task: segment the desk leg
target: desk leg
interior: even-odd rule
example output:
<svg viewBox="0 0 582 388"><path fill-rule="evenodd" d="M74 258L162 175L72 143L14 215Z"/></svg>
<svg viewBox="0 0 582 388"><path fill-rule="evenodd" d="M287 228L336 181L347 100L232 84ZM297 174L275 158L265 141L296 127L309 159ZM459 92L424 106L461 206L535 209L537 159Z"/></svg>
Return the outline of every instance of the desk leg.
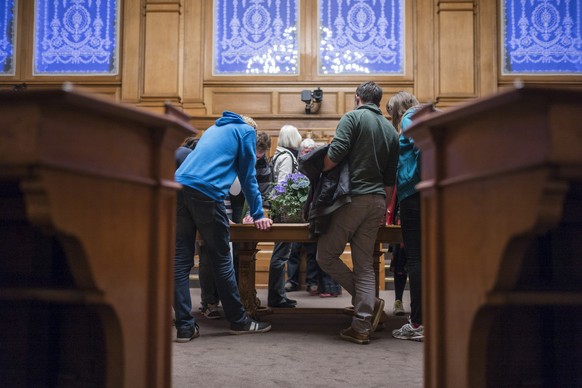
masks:
<svg viewBox="0 0 582 388"><path fill-rule="evenodd" d="M381 248L381 244L376 242L373 254L373 263L374 271L375 275L376 297L379 297L380 281L384 281L385 275L383 266L380 265L382 261L381 257L384 253Z"/></svg>
<svg viewBox="0 0 582 388"><path fill-rule="evenodd" d="M376 297L379 297L380 283L381 281L384 282L385 276L384 269L385 271L384 265L381 265L383 262L381 258L384 253L386 253L382 250L382 246L380 243L376 243L374 250L373 257L373 263L376 281ZM380 322L382 323L387 322L388 317L384 310L381 317ZM378 332L382 329L377 329Z"/></svg>
<svg viewBox="0 0 582 388"><path fill-rule="evenodd" d="M242 303L249 314L254 317L258 308L260 307L260 301L257 297L255 281L255 271L256 253L259 251L256 249L257 243L255 242L245 242L239 244L239 248L238 252L239 256L239 278L238 285Z"/></svg>

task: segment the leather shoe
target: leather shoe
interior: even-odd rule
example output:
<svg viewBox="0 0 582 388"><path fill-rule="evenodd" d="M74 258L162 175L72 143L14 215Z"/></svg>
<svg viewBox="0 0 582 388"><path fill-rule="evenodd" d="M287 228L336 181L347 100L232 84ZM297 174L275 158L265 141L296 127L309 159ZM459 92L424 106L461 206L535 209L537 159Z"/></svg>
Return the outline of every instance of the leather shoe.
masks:
<svg viewBox="0 0 582 388"><path fill-rule="evenodd" d="M295 303L291 303L290 300L285 300L285 301L278 304L270 305L267 307L276 308L295 308L296 306L296 301Z"/></svg>
<svg viewBox="0 0 582 388"><path fill-rule="evenodd" d="M286 298L285 299L286 303L288 303L293 305L297 305L297 301L292 299Z"/></svg>
<svg viewBox="0 0 582 388"><path fill-rule="evenodd" d="M369 344L370 342L370 337L369 333L359 333L353 330L352 327L350 327L340 331L340 337L343 339L359 344Z"/></svg>

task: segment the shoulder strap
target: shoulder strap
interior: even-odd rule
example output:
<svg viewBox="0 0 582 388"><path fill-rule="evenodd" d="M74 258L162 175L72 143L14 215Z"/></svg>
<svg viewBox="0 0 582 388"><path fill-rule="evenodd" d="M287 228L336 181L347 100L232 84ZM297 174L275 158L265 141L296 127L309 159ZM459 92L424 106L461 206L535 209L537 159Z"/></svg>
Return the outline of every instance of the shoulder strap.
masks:
<svg viewBox="0 0 582 388"><path fill-rule="evenodd" d="M298 169L298 164L297 160L291 151L287 150L288 149L283 149L283 152L281 152L275 155L272 160L272 166L274 167L279 156L280 156L284 153L286 153L290 155L292 159L293 167L292 173L296 173Z"/></svg>

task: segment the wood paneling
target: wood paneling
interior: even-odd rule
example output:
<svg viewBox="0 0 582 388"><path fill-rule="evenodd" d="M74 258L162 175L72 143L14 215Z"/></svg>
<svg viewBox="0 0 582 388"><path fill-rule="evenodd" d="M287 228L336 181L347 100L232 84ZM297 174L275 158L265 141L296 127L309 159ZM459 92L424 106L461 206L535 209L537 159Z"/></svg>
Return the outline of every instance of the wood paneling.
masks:
<svg viewBox="0 0 582 388"><path fill-rule="evenodd" d="M180 38L180 2L169 2L167 3L151 3L146 6L144 72L144 86L143 93L144 97L178 97L179 63L181 57L180 52L181 43Z"/></svg>
<svg viewBox="0 0 582 388"><path fill-rule="evenodd" d="M469 2L440 2L438 12L438 49L438 83L439 97L456 96L475 97L475 72L474 18L473 1Z"/></svg>
<svg viewBox="0 0 582 388"><path fill-rule="evenodd" d="M280 128L280 123L292 123L298 126L333 131L341 115L352 108L354 91L359 83L372 79L381 84L385 94L381 109L393 93L400 90L410 91L422 101L436 101L438 107L447 108L474 98L490 94L502 87L512 85L517 77L499 75L500 20L499 1L471 0L429 0L405 1L405 74L392 76L380 75L322 76L317 70L318 20L319 13L317 0L301 0L298 30L299 48L299 74L294 76L216 76L212 74L213 29L213 0L123 0L121 4L120 76L110 77L81 76L71 77L49 76L32 77L32 44L34 28L34 7L32 2L19 1L16 76L0 77L0 89L9 89L16 83L26 82L30 88L58 87L65 81L71 81L80 86L97 89L116 88L117 92L111 93L116 99L159 112L163 111L163 103L169 99L193 117L193 123L201 128L209 126L224 109L251 114L269 130ZM520 76L522 82L534 84L554 84L572 88L582 88L582 76ZM314 89L319 86L324 90L324 100L318 114L306 115L299 94L302 89Z"/></svg>

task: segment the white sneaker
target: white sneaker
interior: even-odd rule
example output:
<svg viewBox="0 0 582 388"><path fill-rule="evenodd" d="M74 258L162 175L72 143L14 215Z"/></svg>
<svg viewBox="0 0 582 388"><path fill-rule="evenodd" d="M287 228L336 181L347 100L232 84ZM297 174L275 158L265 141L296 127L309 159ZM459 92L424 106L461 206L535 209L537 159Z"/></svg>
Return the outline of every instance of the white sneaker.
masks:
<svg viewBox="0 0 582 388"><path fill-rule="evenodd" d="M412 327L411 323L404 324L400 329L393 330L392 335L395 338L405 340L410 340L419 342L423 342L424 338L423 331L423 327L422 325L417 328L416 329Z"/></svg>
<svg viewBox="0 0 582 388"><path fill-rule="evenodd" d="M402 301L400 300L396 300L394 303L393 310L393 314L397 316L401 316L405 315L405 312Z"/></svg>

